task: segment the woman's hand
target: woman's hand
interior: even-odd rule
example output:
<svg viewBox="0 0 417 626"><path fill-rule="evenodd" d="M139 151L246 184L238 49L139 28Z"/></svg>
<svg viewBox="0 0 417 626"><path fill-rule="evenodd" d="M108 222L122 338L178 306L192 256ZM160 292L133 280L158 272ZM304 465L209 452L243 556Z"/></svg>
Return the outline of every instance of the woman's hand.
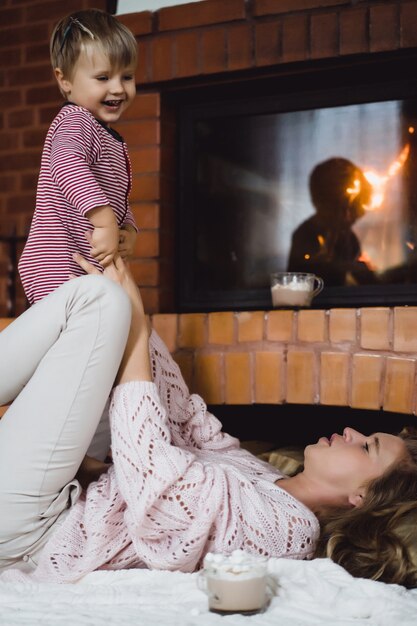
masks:
<svg viewBox="0 0 417 626"><path fill-rule="evenodd" d="M139 289L134 281L133 277L128 266L119 255L116 255L112 262L104 269L103 274L115 282L121 285L129 296L132 306L132 314L139 318L146 320L143 304ZM74 261L88 274L102 274L99 270L78 253L75 253L73 257Z"/></svg>

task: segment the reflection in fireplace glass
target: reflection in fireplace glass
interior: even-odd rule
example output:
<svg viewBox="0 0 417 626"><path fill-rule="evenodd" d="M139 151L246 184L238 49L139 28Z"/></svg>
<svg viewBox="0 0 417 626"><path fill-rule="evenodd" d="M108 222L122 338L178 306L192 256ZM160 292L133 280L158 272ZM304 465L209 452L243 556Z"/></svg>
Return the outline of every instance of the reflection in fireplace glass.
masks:
<svg viewBox="0 0 417 626"><path fill-rule="evenodd" d="M200 290L229 290L268 288L270 272L288 270L313 272L323 277L327 287L417 282L416 269L417 221L416 217L414 123L415 101L388 101L291 112L199 118L194 121L194 179L193 205L195 258L194 281Z"/></svg>

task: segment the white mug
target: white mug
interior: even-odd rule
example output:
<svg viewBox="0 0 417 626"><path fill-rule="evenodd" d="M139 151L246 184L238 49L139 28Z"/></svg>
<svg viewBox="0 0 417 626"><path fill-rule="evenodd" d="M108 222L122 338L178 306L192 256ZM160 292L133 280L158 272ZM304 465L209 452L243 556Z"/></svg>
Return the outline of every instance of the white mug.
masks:
<svg viewBox="0 0 417 626"><path fill-rule="evenodd" d="M265 564L252 573L248 572L226 574L210 567L206 567L199 572L197 580L198 587L208 595L208 603L209 611L223 615L227 615L237 613L247 615L253 615L265 611L269 604L273 594L274 582L267 574L267 563L265 559Z"/></svg>
<svg viewBox="0 0 417 626"><path fill-rule="evenodd" d="M271 290L272 302L274 307L309 307L313 298L321 292L324 286L323 280L319 277L312 273L292 272L277 272L271 274Z"/></svg>

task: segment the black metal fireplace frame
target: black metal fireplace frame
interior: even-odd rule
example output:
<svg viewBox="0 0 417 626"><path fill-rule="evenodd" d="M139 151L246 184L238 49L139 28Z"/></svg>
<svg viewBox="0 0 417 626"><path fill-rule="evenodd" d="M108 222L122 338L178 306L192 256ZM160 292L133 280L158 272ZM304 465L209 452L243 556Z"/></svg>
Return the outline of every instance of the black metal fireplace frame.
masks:
<svg viewBox="0 0 417 626"><path fill-rule="evenodd" d="M177 180L178 186L176 214L176 307L178 311L191 312L221 310L250 310L271 308L271 298L269 289L248 290L231 292L216 290L199 293L193 286L193 264L190 246L194 240L193 223L193 200L191 169L193 165L193 123L203 115L215 117L232 113L245 114L260 110L259 101L262 97L262 112L293 111L325 106L334 106L400 99L417 98L417 83L407 68L417 65L417 51L411 50L396 53L360 56L328 62L314 62L278 67L259 77L247 74L242 80L234 79L227 83L218 79L217 83L189 86L185 90L183 85L169 95L177 108L179 153ZM417 305L417 284L387 284L352 287L326 287L315 300L313 306L319 308L374 306ZM255 92L256 98L247 99L247 94Z"/></svg>

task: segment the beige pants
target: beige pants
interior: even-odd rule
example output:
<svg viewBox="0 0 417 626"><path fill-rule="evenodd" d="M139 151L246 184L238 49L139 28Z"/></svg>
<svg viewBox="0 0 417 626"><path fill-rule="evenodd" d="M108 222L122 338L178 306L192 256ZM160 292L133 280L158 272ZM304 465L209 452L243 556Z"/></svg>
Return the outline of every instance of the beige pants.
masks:
<svg viewBox="0 0 417 626"><path fill-rule="evenodd" d="M0 405L13 401L0 423L0 568L30 564L34 555L44 544L56 523L79 496L80 488L74 477L96 431L115 378L127 338L131 312L129 300L122 288L105 277L93 275L73 279L33 306L0 333Z"/></svg>

